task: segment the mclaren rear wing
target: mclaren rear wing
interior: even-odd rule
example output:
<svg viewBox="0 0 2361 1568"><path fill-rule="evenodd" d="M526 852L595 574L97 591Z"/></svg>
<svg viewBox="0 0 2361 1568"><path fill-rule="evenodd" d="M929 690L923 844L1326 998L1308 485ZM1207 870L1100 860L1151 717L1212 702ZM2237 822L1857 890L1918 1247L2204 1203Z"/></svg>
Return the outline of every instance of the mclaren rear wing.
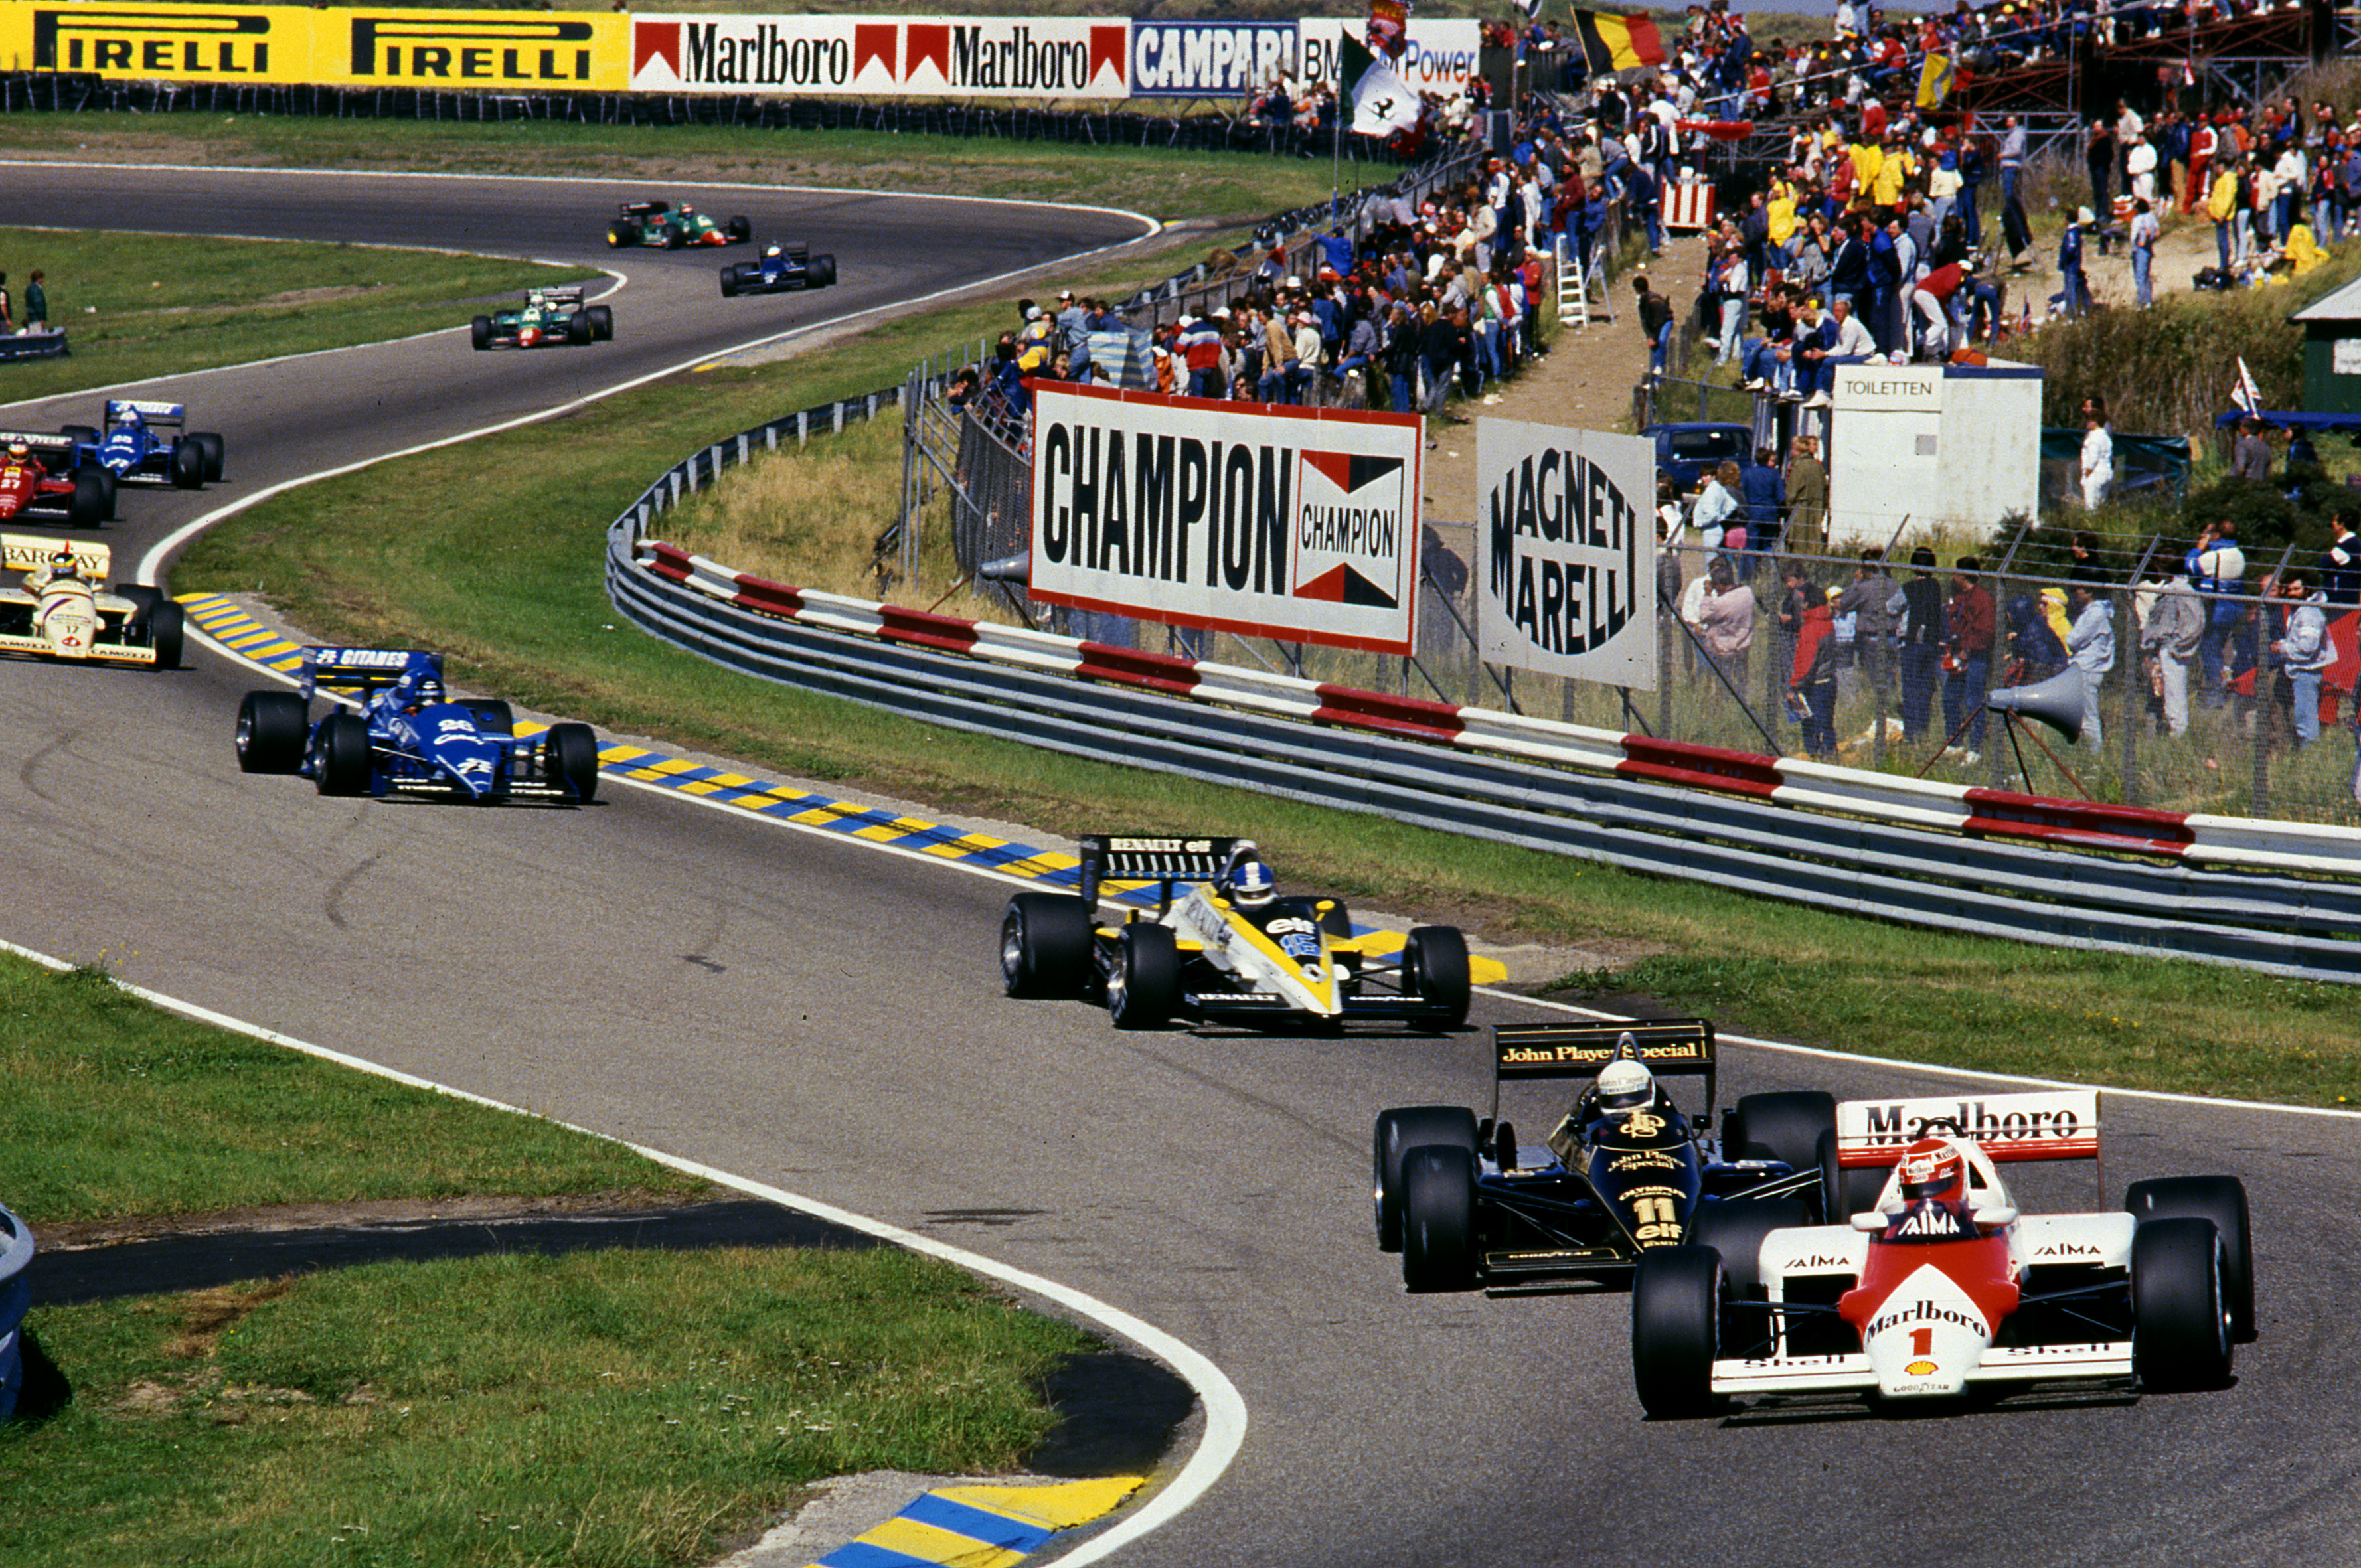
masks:
<svg viewBox="0 0 2361 1568"><path fill-rule="evenodd" d="M1842 1102L1837 1107L1838 1161L1842 1168L1892 1168L1910 1143L1931 1130L1973 1141L1993 1162L2100 1160L2101 1103L2097 1089L2079 1089L1999 1094L1968 1093L1912 1099Z"/></svg>
<svg viewBox="0 0 2361 1568"><path fill-rule="evenodd" d="M1090 835L1080 838L1080 893L1087 905L1095 910L1103 882L1147 883L1157 888L1159 915L1170 911L1176 884L1213 883L1224 873L1236 847L1247 841L1235 838L1166 837Z"/></svg>
<svg viewBox="0 0 2361 1568"><path fill-rule="evenodd" d="M1656 1075L1702 1077L1705 1080L1705 1115L1709 1117L1716 1101L1715 1031L1708 1020L1691 1019L1496 1025L1492 1116L1499 1121L1501 1083L1512 1080L1594 1079L1601 1069L1619 1056L1640 1061Z"/></svg>

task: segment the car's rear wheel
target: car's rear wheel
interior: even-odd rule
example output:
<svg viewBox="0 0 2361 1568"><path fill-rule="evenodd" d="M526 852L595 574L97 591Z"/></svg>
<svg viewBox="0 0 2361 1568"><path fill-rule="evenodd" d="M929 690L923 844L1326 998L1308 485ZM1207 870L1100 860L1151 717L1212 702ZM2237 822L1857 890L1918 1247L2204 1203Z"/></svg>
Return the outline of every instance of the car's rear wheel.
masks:
<svg viewBox="0 0 2361 1568"><path fill-rule="evenodd" d="M733 215L728 221L726 231L730 239L738 243L747 243L751 241L751 224L744 215Z"/></svg>
<svg viewBox="0 0 2361 1568"><path fill-rule="evenodd" d="M2150 1179L2134 1183L2126 1190L2125 1208L2143 1223L2164 1218L2202 1218L2213 1223L2223 1246L2223 1289L2231 1314L2234 1337L2240 1343L2250 1343L2256 1338L2250 1218L2246 1190L2238 1179L2226 1176L2195 1176Z"/></svg>
<svg viewBox="0 0 2361 1568"><path fill-rule="evenodd" d="M1779 1160L1799 1172L1821 1172L1822 1135L1834 1135L1836 1102L1826 1091L1789 1091L1742 1096L1724 1122L1721 1141L1725 1159L1749 1158ZM1832 1201L1832 1195L1823 1197L1823 1206ZM1829 1215L1830 1223L1840 1223L1840 1217Z"/></svg>
<svg viewBox="0 0 2361 1568"><path fill-rule="evenodd" d="M638 244L642 235L635 225L619 224L610 225L607 236L607 242L610 247L622 247Z"/></svg>
<svg viewBox="0 0 2361 1568"><path fill-rule="evenodd" d="M809 258L807 269L807 287L824 287L833 285L837 280L836 259L833 255L825 253Z"/></svg>
<svg viewBox="0 0 2361 1568"><path fill-rule="evenodd" d="M192 440L185 438L174 444L170 455L170 478L175 488L200 489L204 483L206 465L203 450Z"/></svg>
<svg viewBox="0 0 2361 1568"><path fill-rule="evenodd" d="M100 470L85 468L75 473L68 508L70 525L80 528L96 527L106 520L111 510L112 476Z"/></svg>
<svg viewBox="0 0 2361 1568"><path fill-rule="evenodd" d="M1170 1021L1180 1002L1180 962L1172 930L1154 923L1136 922L1121 927L1114 968L1106 985L1106 999L1111 1020L1121 1029L1159 1028Z"/></svg>
<svg viewBox="0 0 2361 1568"><path fill-rule="evenodd" d="M566 334L568 343L576 345L588 345L595 340L595 331L586 313L579 310L566 318Z"/></svg>
<svg viewBox="0 0 2361 1568"><path fill-rule="evenodd" d="M478 351L489 350L492 344L493 334L493 326L490 317L478 315L473 318L472 328L472 342L474 349Z"/></svg>
<svg viewBox="0 0 2361 1568"><path fill-rule="evenodd" d="M2231 1314L2224 1288L2224 1246L2212 1222L2193 1216L2145 1221L2135 1230L2130 1266L2134 1317L2132 1357L2134 1374L2145 1387L2165 1391L2219 1387L2228 1381L2233 1352Z"/></svg>
<svg viewBox="0 0 2361 1568"><path fill-rule="evenodd" d="M1712 1365L1719 1353L1722 1312L1723 1268L1721 1260L1710 1248L1685 1245L1653 1250L1642 1255L1634 1272L1631 1339L1635 1390L1647 1415L1657 1420L1690 1419L1712 1413L1719 1403L1711 1392Z"/></svg>
<svg viewBox="0 0 2361 1568"><path fill-rule="evenodd" d="M1411 1150L1402 1164L1402 1275L1407 1289L1421 1293L1466 1290L1478 1283L1475 1214L1476 1167L1473 1153L1456 1148L1430 1146Z"/></svg>
<svg viewBox="0 0 2361 1568"><path fill-rule="evenodd" d="M1373 1132L1373 1184L1375 1228L1381 1251L1401 1251L1401 1171L1408 1154L1423 1146L1441 1146L1458 1149L1473 1155L1478 1146L1478 1129L1474 1113L1461 1106L1412 1106L1380 1112Z"/></svg>
<svg viewBox="0 0 2361 1568"><path fill-rule="evenodd" d="M313 732L313 772L319 794L325 795L354 795L365 793L369 784L371 773L370 743L367 725L358 715L336 712L324 719Z"/></svg>
<svg viewBox="0 0 2361 1568"><path fill-rule="evenodd" d="M611 308L604 305L592 305L587 307L584 313L588 317L595 338L600 341L612 340L614 334Z"/></svg>
<svg viewBox="0 0 2361 1568"><path fill-rule="evenodd" d="M1731 1299L1759 1299L1763 1292L1760 1259L1763 1242L1773 1230L1810 1226L1815 1221L1810 1206L1799 1200L1725 1199L1700 1204L1694 1214L1686 1242L1714 1249L1721 1258Z"/></svg>
<svg viewBox="0 0 2361 1568"><path fill-rule="evenodd" d="M196 444L204 455L205 466L204 479L209 483L217 483L223 480L225 471L225 439L217 433L200 432L191 434L188 439Z"/></svg>
<svg viewBox="0 0 2361 1568"><path fill-rule="evenodd" d="M98 429L85 425L68 424L60 427L60 434L79 445L92 445L97 444L101 437Z"/></svg>
<svg viewBox="0 0 2361 1568"><path fill-rule="evenodd" d="M504 738L513 737L514 732L514 718L511 704L504 699L470 699L463 704L473 718L479 732Z"/></svg>
<svg viewBox="0 0 2361 1568"><path fill-rule="evenodd" d="M1089 980L1093 934L1090 907L1082 898L1065 894L1022 893L1012 896L1005 909L1001 931L1000 959L1005 994L1024 998L1070 998L1082 994Z"/></svg>
<svg viewBox="0 0 2361 1568"><path fill-rule="evenodd" d="M1465 1025L1471 1000L1471 970L1463 933L1451 927L1429 927L1411 929L1402 954L1402 989L1406 997L1444 1011L1444 1027L1455 1028Z"/></svg>
<svg viewBox="0 0 2361 1568"><path fill-rule="evenodd" d="M159 670L174 670L180 668L182 661L185 633L184 613L181 605L166 599L159 603L149 612L148 623L150 639L155 656L154 667Z"/></svg>
<svg viewBox="0 0 2361 1568"><path fill-rule="evenodd" d="M719 270L719 291L724 298L735 298L740 291L740 268L733 264Z"/></svg>
<svg viewBox="0 0 2361 1568"><path fill-rule="evenodd" d="M579 804L586 805L595 802L598 779L598 750L595 732L586 724L568 722L551 726L543 741L543 765L545 778L564 784Z"/></svg>
<svg viewBox="0 0 2361 1568"><path fill-rule="evenodd" d="M308 732L307 706L302 697L284 692L250 692L242 698L237 716L235 742L241 772L248 773L292 773L301 767Z"/></svg>

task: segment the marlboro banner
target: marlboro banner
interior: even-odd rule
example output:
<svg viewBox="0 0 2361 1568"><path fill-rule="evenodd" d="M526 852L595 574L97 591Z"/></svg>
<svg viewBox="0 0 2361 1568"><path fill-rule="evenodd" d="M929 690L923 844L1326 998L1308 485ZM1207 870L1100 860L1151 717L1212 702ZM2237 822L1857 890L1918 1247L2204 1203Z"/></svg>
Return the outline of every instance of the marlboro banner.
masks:
<svg viewBox="0 0 2361 1568"><path fill-rule="evenodd" d="M1294 408L1162 396L1050 382L1027 382L1035 400L1029 594L1043 602L1246 635L1397 654L1411 653L1419 571L1422 425L1418 416Z"/></svg>
<svg viewBox="0 0 2361 1568"><path fill-rule="evenodd" d="M1655 690L1658 685L1654 595L1653 444L1642 438L1486 418L1477 425L1477 615L1479 652L1487 662L1631 689Z"/></svg>

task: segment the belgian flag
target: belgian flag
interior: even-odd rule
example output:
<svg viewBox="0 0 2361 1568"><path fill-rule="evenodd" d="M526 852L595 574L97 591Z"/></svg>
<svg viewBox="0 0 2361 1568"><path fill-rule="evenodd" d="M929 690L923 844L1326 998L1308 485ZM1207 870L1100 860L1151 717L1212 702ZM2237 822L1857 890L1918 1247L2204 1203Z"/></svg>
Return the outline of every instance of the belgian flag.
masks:
<svg viewBox="0 0 2361 1568"><path fill-rule="evenodd" d="M1578 9L1572 13L1589 70L1595 75L1617 71L1660 66L1666 57L1654 23L1646 14L1618 15Z"/></svg>

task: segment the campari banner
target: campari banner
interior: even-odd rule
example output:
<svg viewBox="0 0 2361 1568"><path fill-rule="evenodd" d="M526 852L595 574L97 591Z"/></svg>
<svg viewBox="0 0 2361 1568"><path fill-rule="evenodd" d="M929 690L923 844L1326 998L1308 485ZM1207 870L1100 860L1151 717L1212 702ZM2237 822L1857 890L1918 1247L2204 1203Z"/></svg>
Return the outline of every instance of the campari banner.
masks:
<svg viewBox="0 0 2361 1568"><path fill-rule="evenodd" d="M1655 690L1658 684L1653 528L1654 447L1644 438L1486 418L1477 424L1477 614L1479 652L1489 663L1636 690Z"/></svg>
<svg viewBox="0 0 2361 1568"><path fill-rule="evenodd" d="M875 97L906 96L1123 99L1130 94L1126 55L1131 29L1124 20L1059 17L970 17L868 16L708 15L633 15L631 90L847 93Z"/></svg>
<svg viewBox="0 0 2361 1568"><path fill-rule="evenodd" d="M1041 602L1245 635L1405 655L1411 652L1419 562L1422 428L1418 416L1284 408L1029 381L1035 402L1029 593Z"/></svg>

